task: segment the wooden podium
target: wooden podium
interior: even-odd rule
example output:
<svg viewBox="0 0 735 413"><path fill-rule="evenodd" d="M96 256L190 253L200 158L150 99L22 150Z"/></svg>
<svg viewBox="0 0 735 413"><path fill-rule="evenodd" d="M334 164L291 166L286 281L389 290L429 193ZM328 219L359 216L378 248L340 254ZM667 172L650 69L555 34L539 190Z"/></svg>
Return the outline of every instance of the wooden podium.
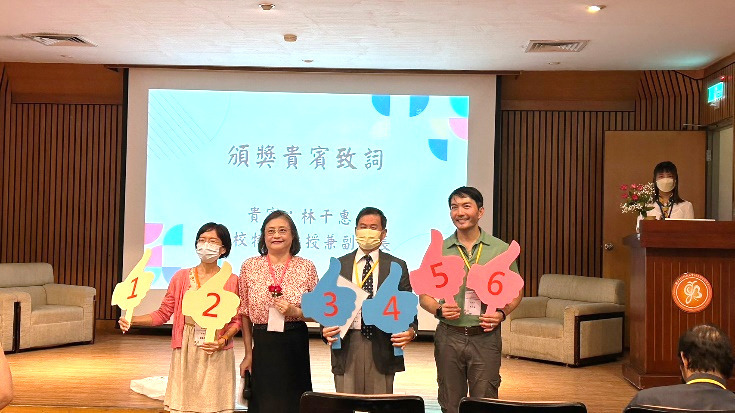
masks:
<svg viewBox="0 0 735 413"><path fill-rule="evenodd" d="M677 352L678 340L681 334L690 328L700 324L709 323L715 324L728 333L731 341L735 344L735 222L693 221L640 221L640 234L630 235L623 240L631 249L631 265L629 321L630 327L630 358L623 366L623 376L639 389L680 383L681 379ZM680 275L687 272L700 274L708 280L712 287L712 299L708 306L699 312L693 313L686 312L677 307L672 297L672 288L675 281ZM727 381L730 389L735 389L735 377Z"/></svg>

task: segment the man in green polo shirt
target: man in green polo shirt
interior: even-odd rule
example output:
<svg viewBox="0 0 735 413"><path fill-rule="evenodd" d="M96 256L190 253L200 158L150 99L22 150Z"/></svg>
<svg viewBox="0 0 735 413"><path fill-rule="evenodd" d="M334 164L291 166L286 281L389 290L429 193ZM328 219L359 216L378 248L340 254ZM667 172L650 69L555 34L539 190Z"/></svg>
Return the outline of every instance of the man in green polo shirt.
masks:
<svg viewBox="0 0 735 413"><path fill-rule="evenodd" d="M485 264L508 249L508 244L492 236L481 229L478 223L484 212L482 195L475 187L459 187L449 195L450 216L456 228L456 232L444 240L443 255L460 255L465 262L465 278L459 292L455 297L456 305L445 304L426 294L420 296L420 305L440 320L434 338L438 388L438 401L444 413L457 413L460 399L466 396L469 388L469 396L476 397L497 398L500 383L501 345L500 324L520 303L524 290L506 306L485 316L486 308L473 290L466 288L468 269L474 263ZM510 267L511 271L519 272L515 262Z"/></svg>

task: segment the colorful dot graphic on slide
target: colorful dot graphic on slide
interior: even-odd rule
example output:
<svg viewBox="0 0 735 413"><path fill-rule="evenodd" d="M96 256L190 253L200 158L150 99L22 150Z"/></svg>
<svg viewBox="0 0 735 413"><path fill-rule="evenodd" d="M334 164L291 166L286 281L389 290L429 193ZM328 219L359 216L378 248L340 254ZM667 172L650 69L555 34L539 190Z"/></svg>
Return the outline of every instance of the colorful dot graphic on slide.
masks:
<svg viewBox="0 0 735 413"><path fill-rule="evenodd" d="M144 242L146 247L152 250L151 257L145 270L155 273L155 277L153 283L159 282L162 276L167 284L173 276L182 267L170 266L164 266L165 247L179 247L183 245L183 224L177 224L168 229L163 237L160 241L164 229L164 225L160 223L145 223Z"/></svg>
<svg viewBox="0 0 735 413"><path fill-rule="evenodd" d="M449 105L457 117L437 118L427 114L426 121L430 130L435 135L427 138L429 149L437 159L445 162L449 159L450 143L449 131L457 138L467 141L469 136L468 131L469 97L448 97ZM436 101L441 98L422 95L411 95L409 98L408 117L415 118L425 113L431 101ZM376 111L383 116L390 117L392 108L390 95L372 95L372 104ZM373 136L389 134L390 127L380 123L380 130L376 129L378 124L374 127Z"/></svg>

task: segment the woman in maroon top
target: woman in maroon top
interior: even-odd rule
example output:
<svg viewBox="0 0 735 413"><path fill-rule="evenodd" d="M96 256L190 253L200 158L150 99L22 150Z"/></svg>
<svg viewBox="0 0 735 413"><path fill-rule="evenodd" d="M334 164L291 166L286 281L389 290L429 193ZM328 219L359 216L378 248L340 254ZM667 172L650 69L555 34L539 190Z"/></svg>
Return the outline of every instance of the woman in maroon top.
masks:
<svg viewBox="0 0 735 413"><path fill-rule="evenodd" d="M300 250L299 236L293 220L283 211L277 210L268 215L263 223L258 247L261 255L247 260L242 264L239 281L245 353L240 369L243 377L247 369L252 375L252 393L248 408L250 413L265 412L298 412L301 394L312 389L309 355L308 333L301 307L301 295L313 290L318 280L316 269L312 261L296 256Z"/></svg>

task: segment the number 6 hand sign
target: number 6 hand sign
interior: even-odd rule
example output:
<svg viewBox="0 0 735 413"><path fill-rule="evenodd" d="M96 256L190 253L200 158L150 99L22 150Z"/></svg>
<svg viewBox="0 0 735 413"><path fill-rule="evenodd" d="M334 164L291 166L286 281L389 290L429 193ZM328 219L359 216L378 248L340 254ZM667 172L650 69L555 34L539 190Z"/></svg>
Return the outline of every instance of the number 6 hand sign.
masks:
<svg viewBox="0 0 735 413"><path fill-rule="evenodd" d="M508 249L484 265L477 264L473 264L468 273L467 287L473 289L483 303L487 304L487 313L492 313L498 308L503 307L517 297L524 284L523 278L517 273L510 270L510 266L520 254L520 246L516 241L512 241Z"/></svg>

